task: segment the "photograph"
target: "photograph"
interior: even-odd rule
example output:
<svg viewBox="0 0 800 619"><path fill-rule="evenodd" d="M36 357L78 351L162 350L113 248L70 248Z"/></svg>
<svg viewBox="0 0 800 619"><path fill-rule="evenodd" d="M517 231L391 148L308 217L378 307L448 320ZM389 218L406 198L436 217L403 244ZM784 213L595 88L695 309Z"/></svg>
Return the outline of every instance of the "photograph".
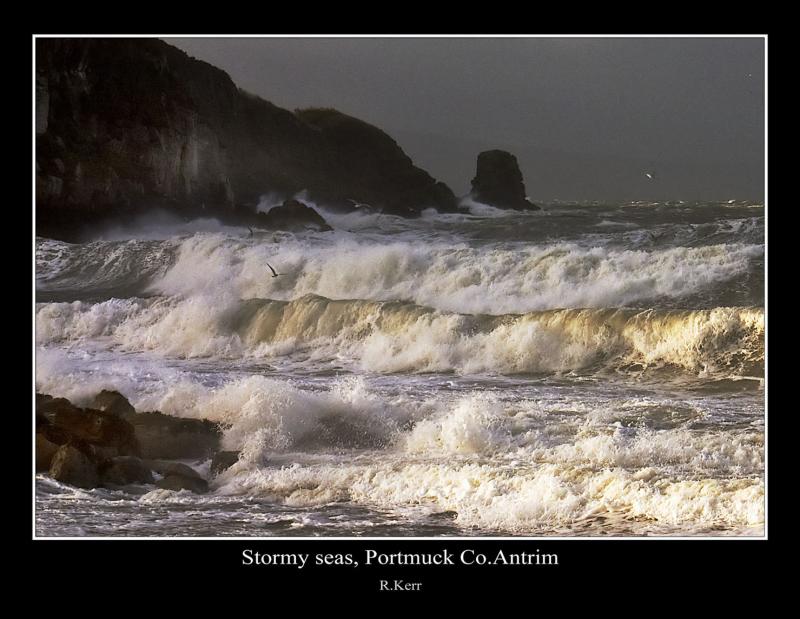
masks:
<svg viewBox="0 0 800 619"><path fill-rule="evenodd" d="M32 537L39 546L71 540L154 539L241 540L236 565L278 564L293 570L326 558L302 554L304 539L454 541L453 562L480 565L480 540L531 540L521 560L486 552L487 563L548 563L550 540L646 540L653 552L661 540L767 540L766 386L767 36L763 34L364 35L36 34L31 37L32 244ZM400 566L376 545L357 555L339 554L330 563ZM379 590L419 590L420 582L373 582ZM295 543L297 553L269 552L278 543Z"/></svg>

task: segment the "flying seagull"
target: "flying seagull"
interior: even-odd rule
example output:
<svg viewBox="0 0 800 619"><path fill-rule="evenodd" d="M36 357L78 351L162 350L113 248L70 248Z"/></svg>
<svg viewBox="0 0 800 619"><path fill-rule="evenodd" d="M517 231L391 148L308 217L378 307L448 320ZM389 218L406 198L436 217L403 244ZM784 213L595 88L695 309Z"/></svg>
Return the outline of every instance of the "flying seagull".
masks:
<svg viewBox="0 0 800 619"><path fill-rule="evenodd" d="M267 263L267 265L271 271L272 273L272 277L278 277L280 274L277 273L269 263Z"/></svg>
<svg viewBox="0 0 800 619"><path fill-rule="evenodd" d="M653 180L655 176L655 174L650 172L645 172L645 176L650 180Z"/></svg>

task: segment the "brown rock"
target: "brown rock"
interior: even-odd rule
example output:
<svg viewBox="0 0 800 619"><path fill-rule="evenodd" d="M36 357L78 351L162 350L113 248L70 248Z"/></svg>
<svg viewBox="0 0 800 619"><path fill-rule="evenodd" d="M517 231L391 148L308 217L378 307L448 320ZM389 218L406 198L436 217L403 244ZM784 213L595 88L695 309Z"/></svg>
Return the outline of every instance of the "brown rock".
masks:
<svg viewBox="0 0 800 619"><path fill-rule="evenodd" d="M139 448L135 435L133 426L128 422L110 413L89 409L81 409L71 406L57 409L52 417L52 424L67 432L73 437L86 442L106 449L108 453L115 455L138 455Z"/></svg>
<svg viewBox="0 0 800 619"><path fill-rule="evenodd" d="M219 451L214 457L210 465L210 475L217 475L237 463L239 459L240 453L239 451Z"/></svg>
<svg viewBox="0 0 800 619"><path fill-rule="evenodd" d="M122 486L130 484L150 484L154 483L154 479L150 470L141 459L131 456L118 456L110 460L105 466L101 467L100 478L103 485L113 485Z"/></svg>
<svg viewBox="0 0 800 619"><path fill-rule="evenodd" d="M36 472L47 471L50 469L51 462L53 457L59 448L59 445L54 443L47 439L44 433L37 432L36 437L35 449L36 461Z"/></svg>
<svg viewBox="0 0 800 619"><path fill-rule="evenodd" d="M49 473L53 479L74 486L88 489L97 487L99 483L99 477L97 463L74 445L62 445L55 453L52 458Z"/></svg>
<svg viewBox="0 0 800 619"><path fill-rule="evenodd" d="M155 484L159 488L177 491L186 489L198 494L202 494L208 492L208 485L206 481L201 478L182 476L184 475L169 474Z"/></svg>
<svg viewBox="0 0 800 619"><path fill-rule="evenodd" d="M176 418L157 412L137 413L131 418L136 438L141 449L141 457L148 459L198 459L208 457L219 449L220 431L217 425L206 420Z"/></svg>
<svg viewBox="0 0 800 619"><path fill-rule="evenodd" d="M123 395L116 391L102 390L94 399L91 406L95 409L105 412L113 414L124 419L128 419L136 413L135 409Z"/></svg>
<svg viewBox="0 0 800 619"><path fill-rule="evenodd" d="M202 479L202 477L199 473L189 466L179 462L171 462L160 460L145 460L144 463L147 467L163 476L176 475L186 477L192 477Z"/></svg>
<svg viewBox="0 0 800 619"><path fill-rule="evenodd" d="M138 455L139 449L133 426L127 421L114 414L97 410L80 408L63 398L53 398L47 395L37 394L36 401L36 414L37 432L41 432L51 442L58 445L80 442L92 445L97 452L107 457L119 455Z"/></svg>

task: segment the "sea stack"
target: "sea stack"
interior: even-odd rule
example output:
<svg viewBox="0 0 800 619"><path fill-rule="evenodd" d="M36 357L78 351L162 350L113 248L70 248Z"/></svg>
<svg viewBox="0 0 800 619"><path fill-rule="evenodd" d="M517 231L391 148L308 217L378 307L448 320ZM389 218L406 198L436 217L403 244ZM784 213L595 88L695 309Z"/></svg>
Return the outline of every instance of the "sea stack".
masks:
<svg viewBox="0 0 800 619"><path fill-rule="evenodd" d="M516 157L508 152L500 150L483 151L478 155L476 176L472 181L472 198L478 201L498 208L520 210L540 210L540 207L527 200L523 178Z"/></svg>

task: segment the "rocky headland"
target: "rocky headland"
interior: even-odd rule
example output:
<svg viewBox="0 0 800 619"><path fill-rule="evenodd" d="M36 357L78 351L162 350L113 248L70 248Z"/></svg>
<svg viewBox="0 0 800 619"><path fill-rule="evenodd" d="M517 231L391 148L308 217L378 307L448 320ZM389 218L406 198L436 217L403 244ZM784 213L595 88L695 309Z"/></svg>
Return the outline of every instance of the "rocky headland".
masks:
<svg viewBox="0 0 800 619"><path fill-rule="evenodd" d="M310 199L351 209L353 202L369 204L388 213L414 217L426 208L454 211L457 202L451 190L414 164L394 140L380 129L332 109L288 111L238 88L226 73L157 39L40 39L36 40L36 176L37 234L59 237L74 236L86 224L123 221L154 208L170 209L186 217L212 216L231 222L247 222L253 219L260 196L270 191L290 197L305 189Z"/></svg>
<svg viewBox="0 0 800 619"><path fill-rule="evenodd" d="M329 209L347 212L364 205L388 214L414 218L430 207L446 213L458 210L457 200L449 187L415 165L398 144L381 129L333 109L322 108L288 111L238 88L223 71L157 39L70 39L40 38L36 40L36 226L38 235L79 241L92 226L126 223L153 209L165 209L187 219L212 216L228 224L275 229L300 229L310 226L322 230L330 228L313 209L290 199L300 192ZM525 209L538 208L527 201L515 157L502 151L491 151L480 154L473 190L474 199L502 208ZM284 196L288 201L266 213L256 212L260 197L268 193Z"/></svg>

